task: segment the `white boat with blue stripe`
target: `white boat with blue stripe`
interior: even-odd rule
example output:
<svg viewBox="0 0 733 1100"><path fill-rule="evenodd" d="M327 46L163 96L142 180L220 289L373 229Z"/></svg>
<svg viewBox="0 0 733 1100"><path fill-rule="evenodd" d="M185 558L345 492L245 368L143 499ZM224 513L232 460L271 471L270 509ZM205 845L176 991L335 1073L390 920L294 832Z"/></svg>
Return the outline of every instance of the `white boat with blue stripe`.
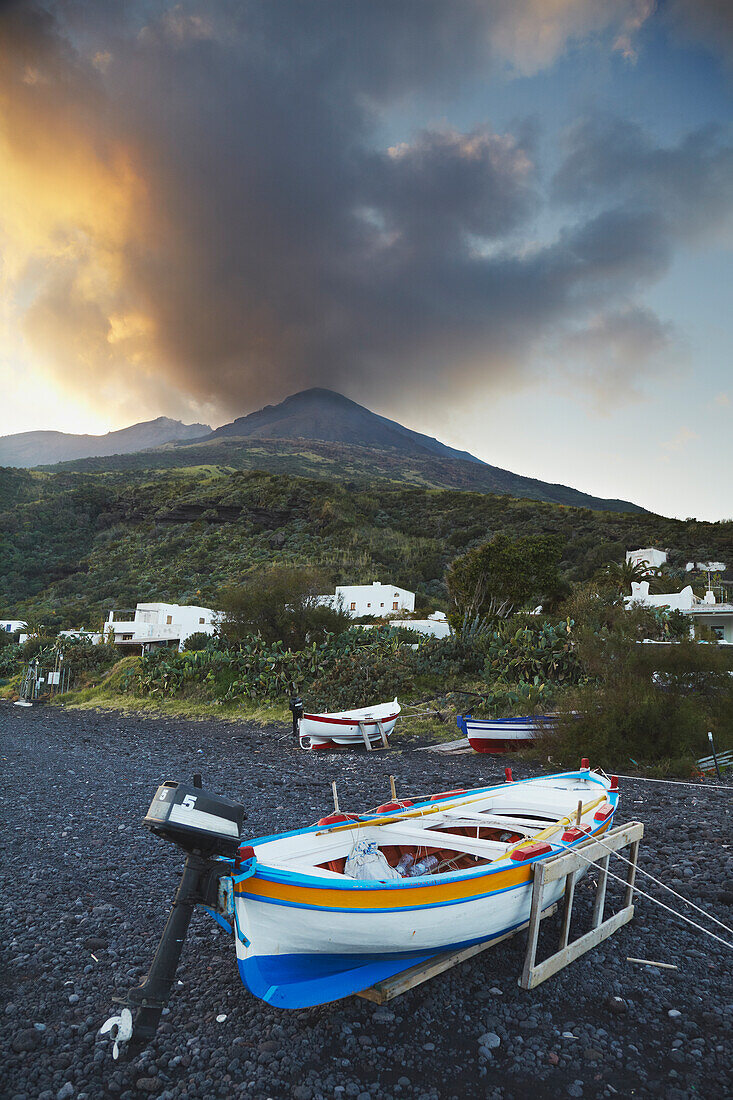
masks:
<svg viewBox="0 0 733 1100"><path fill-rule="evenodd" d="M233 937L239 974L250 993L278 1008L294 1009L326 1003L353 994L443 952L495 939L525 923L529 918L534 865L609 829L619 804L617 779L590 769L585 759L578 771L512 782L476 789L440 792L429 798L393 800L363 814L334 813L309 827L241 842L244 806L202 790L199 775L191 786L169 781L160 786L143 822L156 834L186 851L186 863L170 916L149 972L142 985L128 991L127 1007L104 1024L118 1049L151 1039L172 990L179 958L194 907L200 904ZM565 885L560 878L545 891L544 904L549 907L557 901Z"/></svg>
<svg viewBox="0 0 733 1100"><path fill-rule="evenodd" d="M297 1008L342 998L446 950L489 940L523 924L529 916L533 863L609 828L617 806L618 789L607 776L587 770L443 795L417 803L388 804L353 821L338 813L305 830L254 840L240 849L232 878L237 960L242 981L257 997L283 1008ZM358 844L376 854L369 867L353 857ZM546 904L557 902L564 885L559 882ZM581 802L579 826L573 824Z"/></svg>
<svg viewBox="0 0 733 1100"><path fill-rule="evenodd" d="M530 745L539 738L556 729L558 718L554 715L540 715L512 717L495 719L475 718L470 715L458 715L457 724L473 749L478 752L495 753L511 752Z"/></svg>

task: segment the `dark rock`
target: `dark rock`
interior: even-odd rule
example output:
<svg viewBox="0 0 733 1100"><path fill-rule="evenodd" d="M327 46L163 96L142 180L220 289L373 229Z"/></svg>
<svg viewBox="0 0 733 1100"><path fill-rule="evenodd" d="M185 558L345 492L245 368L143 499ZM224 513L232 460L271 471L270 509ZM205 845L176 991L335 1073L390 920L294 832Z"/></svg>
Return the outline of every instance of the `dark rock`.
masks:
<svg viewBox="0 0 733 1100"><path fill-rule="evenodd" d="M25 1028L16 1034L12 1040L12 1048L16 1053L25 1052L29 1052L37 1048L41 1042L41 1034L34 1028Z"/></svg>
<svg viewBox="0 0 733 1100"><path fill-rule="evenodd" d="M160 1091L163 1083L157 1077L141 1077L136 1080L136 1088L139 1090L148 1094L154 1094Z"/></svg>

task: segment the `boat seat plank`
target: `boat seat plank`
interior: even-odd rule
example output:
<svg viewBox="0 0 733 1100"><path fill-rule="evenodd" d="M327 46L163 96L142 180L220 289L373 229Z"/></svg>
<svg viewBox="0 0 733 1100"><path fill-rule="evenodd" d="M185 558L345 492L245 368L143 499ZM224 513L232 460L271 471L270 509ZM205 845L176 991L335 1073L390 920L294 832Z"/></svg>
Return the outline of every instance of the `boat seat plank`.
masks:
<svg viewBox="0 0 733 1100"><path fill-rule="evenodd" d="M475 813L457 809L445 811L443 817L450 819L445 824L457 824L462 821L469 825L478 824L482 826L497 827L517 826L526 829L535 829L545 827L542 822L520 818L483 813ZM558 817L546 817L547 824L554 824Z"/></svg>
<svg viewBox="0 0 733 1100"><path fill-rule="evenodd" d="M482 856L503 855L509 846L504 843L494 841L469 838L459 835L430 832L426 830L412 829L404 827L396 828L392 831L393 826L385 826L382 830L382 836L386 839L387 835L391 843L406 843L418 845L422 847L441 848Z"/></svg>

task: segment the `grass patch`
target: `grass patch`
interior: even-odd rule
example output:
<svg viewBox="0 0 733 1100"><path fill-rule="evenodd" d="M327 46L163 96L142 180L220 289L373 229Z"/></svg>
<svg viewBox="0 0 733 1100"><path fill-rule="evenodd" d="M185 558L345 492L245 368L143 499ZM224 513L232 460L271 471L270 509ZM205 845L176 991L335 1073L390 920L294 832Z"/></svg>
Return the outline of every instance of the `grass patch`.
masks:
<svg viewBox="0 0 733 1100"><path fill-rule="evenodd" d="M226 722L247 721L263 726L274 724L283 724L290 728L291 716L289 709L284 705L275 705L207 702L195 703L189 700L163 699L152 700L126 694L103 693L97 688L90 688L80 692L68 692L53 699L53 705L63 704L67 709L90 710L108 710L146 717L174 717L198 720L208 720L213 719Z"/></svg>
<svg viewBox="0 0 733 1100"><path fill-rule="evenodd" d="M118 661L99 684L77 690L72 690L54 698L51 705L62 705L69 709L92 710L112 710L149 717L160 716L202 720L213 719L224 721L249 721L263 726L274 723L291 725L291 715L286 703L233 701L229 703L211 701L197 702L190 699L166 698L162 699L142 697L123 690L129 674L141 662L138 656L129 656Z"/></svg>

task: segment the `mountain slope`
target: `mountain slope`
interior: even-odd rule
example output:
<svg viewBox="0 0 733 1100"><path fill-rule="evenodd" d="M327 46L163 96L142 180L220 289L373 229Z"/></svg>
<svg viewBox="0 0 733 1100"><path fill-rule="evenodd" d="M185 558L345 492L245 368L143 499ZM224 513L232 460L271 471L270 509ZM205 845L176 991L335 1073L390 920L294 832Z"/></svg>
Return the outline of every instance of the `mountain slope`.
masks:
<svg viewBox="0 0 733 1100"><path fill-rule="evenodd" d="M186 433L160 442L120 437L162 423L157 421L103 437L81 437L98 442L100 449L92 451L88 442L83 453L91 457L60 462L58 458L39 459L37 450L25 460L25 465L44 465L71 472L101 472L206 467L216 467L234 470L264 470L280 474L307 476L367 486L379 481L438 489L455 489L501 494L549 503L614 512L645 512L641 507L624 500L600 498L564 485L549 483L497 467L374 413L342 395L329 390L313 388L290 396L277 405L268 406L205 434L201 425L184 426L174 421L164 421ZM21 464L24 459L6 458L0 438L0 464ZM26 433L27 437L54 433ZM10 441L26 437L6 437Z"/></svg>
<svg viewBox="0 0 733 1100"><path fill-rule="evenodd" d="M290 396L277 405L266 407L218 428L210 438L287 439L312 439L373 447L379 449L394 449L404 454L417 455L434 455L484 464L468 452L452 448L433 438L414 431L371 411L339 393L324 388L312 388Z"/></svg>
<svg viewBox="0 0 733 1100"><path fill-rule="evenodd" d="M33 618L60 626L98 625L105 610L151 599L217 607L222 587L240 584L245 575L270 563L315 566L336 583L364 583L380 577L422 594L424 605L445 597L443 582L446 567L457 554L503 531L512 538L540 534L556 534L564 547L560 570L568 580L585 580L607 561L622 561L626 548L655 545L673 547L676 563L708 557L727 560L733 541L733 522L710 523L672 520L646 513L612 513L570 508L502 495L433 489L371 481L360 487L331 479L214 469L142 469L115 474L11 472L13 484L4 502L0 491L0 603L7 617Z"/></svg>
<svg viewBox="0 0 733 1100"><path fill-rule="evenodd" d="M320 457L328 445L342 453L333 455L334 468L330 476L348 476L338 472L354 466L355 449L369 448L380 453L364 463L371 475L443 487L471 489L600 510L625 511L645 511L639 506L624 500L599 498L565 486L523 476L486 463L467 452L458 450L376 414L342 395L326 389L314 388L290 396L277 405L266 407L218 428L208 439L199 441L198 452L202 457L208 443L240 440L242 445L258 443L271 449L271 457L265 468L286 472L307 472L289 469L277 462L277 449L295 447L298 440L318 441ZM224 461L222 452L218 458L199 459L203 461ZM280 441L280 448L272 448L275 440ZM389 473L382 468L386 465L393 467Z"/></svg>
<svg viewBox="0 0 733 1100"><path fill-rule="evenodd" d="M373 488L380 481L393 486L408 485L429 489L449 489L498 494L535 501L603 511L645 513L645 509L626 501L594 497L563 485L552 484L519 475L484 463L426 455L405 455L395 450L303 439L229 439L222 437L200 442L168 445L158 450L104 458L93 458L52 466L53 472L94 473L113 471L132 475L136 471L211 468L221 471L268 471L274 474L309 477Z"/></svg>
<svg viewBox="0 0 733 1100"><path fill-rule="evenodd" d="M159 416L154 420L135 424L103 435L78 435L54 431L33 431L0 437L0 466L13 467L30 467L89 457L111 456L118 454L126 454L160 446L173 441L199 438L211 432L210 426L201 424L186 425L179 421Z"/></svg>

